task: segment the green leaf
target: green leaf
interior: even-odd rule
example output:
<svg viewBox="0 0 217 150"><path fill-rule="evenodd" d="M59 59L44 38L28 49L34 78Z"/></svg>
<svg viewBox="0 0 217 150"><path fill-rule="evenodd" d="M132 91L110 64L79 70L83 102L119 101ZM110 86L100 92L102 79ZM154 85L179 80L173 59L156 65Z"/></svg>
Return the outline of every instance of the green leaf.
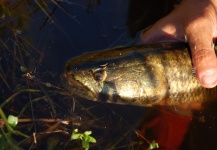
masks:
<svg viewBox="0 0 217 150"><path fill-rule="evenodd" d="M85 135L89 135L92 134L92 131L85 131L84 133Z"/></svg>
<svg viewBox="0 0 217 150"><path fill-rule="evenodd" d="M159 148L158 143L157 143L153 140L151 144L150 144L148 149L146 150L151 150L157 148Z"/></svg>
<svg viewBox="0 0 217 150"><path fill-rule="evenodd" d="M20 70L23 72L27 72L27 68L23 66L20 66Z"/></svg>
<svg viewBox="0 0 217 150"><path fill-rule="evenodd" d="M8 123L13 127L15 127L18 123L18 117L11 115L9 115L8 118Z"/></svg>
<svg viewBox="0 0 217 150"><path fill-rule="evenodd" d="M92 143L96 143L96 139L93 137L89 135L92 134L92 131L86 131L83 133L78 133L78 129L74 129L73 134L72 132L71 140L81 139L82 141L82 147L86 150L90 149L89 148L89 144L90 142Z"/></svg>
<svg viewBox="0 0 217 150"><path fill-rule="evenodd" d="M90 140L89 138L89 142L96 143L96 139L94 137L90 136L89 135Z"/></svg>
<svg viewBox="0 0 217 150"><path fill-rule="evenodd" d="M52 87L51 83L46 83L45 85L48 87ZM76 129L75 128L75 130L76 130Z"/></svg>
<svg viewBox="0 0 217 150"><path fill-rule="evenodd" d="M138 141L138 144L141 145L145 142L142 141Z"/></svg>
<svg viewBox="0 0 217 150"><path fill-rule="evenodd" d="M78 133L74 133L73 135L72 133L71 140L75 140L83 137L83 134Z"/></svg>
<svg viewBox="0 0 217 150"><path fill-rule="evenodd" d="M78 131L77 127L76 130L75 128L73 132L75 133L79 132Z"/></svg>

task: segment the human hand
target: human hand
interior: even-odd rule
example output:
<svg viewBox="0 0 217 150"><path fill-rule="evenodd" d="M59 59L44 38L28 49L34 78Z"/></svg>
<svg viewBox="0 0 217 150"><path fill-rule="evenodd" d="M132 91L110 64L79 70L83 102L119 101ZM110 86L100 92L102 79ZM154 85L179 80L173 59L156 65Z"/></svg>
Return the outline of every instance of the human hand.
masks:
<svg viewBox="0 0 217 150"><path fill-rule="evenodd" d="M141 33L141 41L139 42L146 43L151 43L177 41L183 41L187 40L190 46L194 68L196 73L197 78L202 85L207 88L211 88L217 85L217 60L214 49L213 43L217 37L217 0L183 0L180 5L175 8L170 14L160 20L151 27L148 31Z"/></svg>

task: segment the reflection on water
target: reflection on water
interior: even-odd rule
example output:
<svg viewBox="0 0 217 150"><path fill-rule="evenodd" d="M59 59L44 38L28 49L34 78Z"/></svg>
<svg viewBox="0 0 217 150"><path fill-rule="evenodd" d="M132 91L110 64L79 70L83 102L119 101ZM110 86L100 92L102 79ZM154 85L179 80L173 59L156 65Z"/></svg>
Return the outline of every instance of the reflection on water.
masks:
<svg viewBox="0 0 217 150"><path fill-rule="evenodd" d="M192 117L188 116L181 116L164 107L144 108L129 106L122 106L89 102L73 97L65 90L61 86L59 82L59 73L62 72L65 61L86 51L91 51L113 47L117 45L125 45L132 44L137 39L132 39L128 34L128 29L126 25L128 10L128 3L131 3L130 12L130 18L128 18L128 26L132 35L145 26L149 25L154 21L147 18L147 25L142 25L132 20L138 20L143 23L143 15L139 15L140 10L137 7L135 15L133 9L139 5L125 0L97 1L92 0L68 1L25 1L15 1L0 1L0 13L1 25L0 32L1 36L0 45L0 83L1 87L0 94L0 114L1 118L0 123L1 128L0 135L0 149L17 149L21 148L28 149L77 149L81 148L81 141L70 141L70 137L73 130L77 128L82 132L92 130L92 135L97 139L97 144L91 144L91 149L146 149L149 145L146 140L150 142L153 140L157 141L161 149L212 149L216 147L215 144L217 130L216 119L217 114L216 103L206 104L203 110L199 111L193 111ZM11 114L19 117L19 124L13 129L6 123L6 117ZM167 10L159 14L166 14L173 8L169 5ZM155 9L144 9L158 14L158 8ZM152 0L152 4L155 5L155 1ZM144 7L151 7L144 4ZM139 3L142 8L142 3Z"/></svg>

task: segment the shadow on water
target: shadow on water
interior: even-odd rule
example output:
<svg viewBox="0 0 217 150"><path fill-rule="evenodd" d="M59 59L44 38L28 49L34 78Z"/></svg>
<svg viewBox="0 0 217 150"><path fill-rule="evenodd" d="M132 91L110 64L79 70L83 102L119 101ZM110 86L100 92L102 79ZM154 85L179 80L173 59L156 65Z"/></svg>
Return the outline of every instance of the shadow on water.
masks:
<svg viewBox="0 0 217 150"><path fill-rule="evenodd" d="M200 111L193 111L193 118L177 115L163 107L146 108L131 106L124 106L100 103L87 101L73 96L60 85L59 74L63 72L64 63L69 59L79 55L87 51L93 51L101 49L105 49L119 45L128 45L133 43L138 39L129 37L128 30L132 36L141 29L148 26L164 15L168 14L172 9L173 2L168 1L162 2L163 10L157 9L155 20L146 14L154 13L151 6L159 6L157 2L152 0L144 2L134 3L136 1L117 0L107 1L103 0L57 1L27 1L29 0L15 1L0 1L0 19L1 23L0 30L0 84L1 88L0 93L0 149L82 149L82 139L74 140L69 139L76 128L80 134L86 131L92 131L91 135L98 141L95 143L90 143L90 149L146 149L153 140L158 141L160 148L172 149L176 146L180 149L211 149L215 148L215 141L217 133L216 124L217 108L217 103L206 104L204 109ZM18 117L18 123L13 128L6 118L10 115ZM144 11L144 15L138 16L142 10ZM128 4L130 4L130 9L128 12ZM147 9L140 7L144 5Z"/></svg>

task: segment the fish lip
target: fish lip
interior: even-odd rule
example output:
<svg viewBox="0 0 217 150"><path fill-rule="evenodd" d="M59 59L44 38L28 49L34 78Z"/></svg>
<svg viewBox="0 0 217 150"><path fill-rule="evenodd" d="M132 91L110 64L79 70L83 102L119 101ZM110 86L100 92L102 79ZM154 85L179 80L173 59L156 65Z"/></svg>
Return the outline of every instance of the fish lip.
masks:
<svg viewBox="0 0 217 150"><path fill-rule="evenodd" d="M84 85L78 81L79 80L74 79L73 74L67 73L69 72L65 72L60 75L61 81L62 86L66 89L72 93L72 95L73 95L83 98L94 101L97 101L97 97L96 94L95 94Z"/></svg>

